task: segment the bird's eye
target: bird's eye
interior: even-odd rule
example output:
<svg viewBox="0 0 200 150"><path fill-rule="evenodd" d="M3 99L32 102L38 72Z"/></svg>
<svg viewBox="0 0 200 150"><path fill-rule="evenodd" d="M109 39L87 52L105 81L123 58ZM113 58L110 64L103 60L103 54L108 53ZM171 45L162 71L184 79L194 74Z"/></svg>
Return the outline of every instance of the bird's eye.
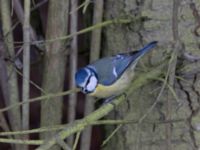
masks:
<svg viewBox="0 0 200 150"><path fill-rule="evenodd" d="M85 88L81 88L82 92L85 94L89 93L89 91Z"/></svg>
<svg viewBox="0 0 200 150"><path fill-rule="evenodd" d="M90 80L91 76L89 76L88 80L87 78L86 87L90 82Z"/></svg>

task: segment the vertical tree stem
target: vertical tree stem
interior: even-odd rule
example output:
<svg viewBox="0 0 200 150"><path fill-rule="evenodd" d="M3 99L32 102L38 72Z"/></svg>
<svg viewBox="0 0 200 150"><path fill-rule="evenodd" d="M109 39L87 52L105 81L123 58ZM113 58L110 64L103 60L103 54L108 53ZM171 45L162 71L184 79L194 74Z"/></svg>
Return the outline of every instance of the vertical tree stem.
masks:
<svg viewBox="0 0 200 150"><path fill-rule="evenodd" d="M11 27L11 21L10 4L10 0L0 0L1 11L1 15L3 30L3 36L7 53L9 53L10 57L13 58L15 54L14 49L13 40L13 36L11 31L10 33ZM17 76L16 72L15 72L12 64L7 64L7 74L8 76L6 82L7 80L8 88L8 96L9 96L7 100L5 100L6 105L8 106L19 102L19 96L18 89ZM16 131L21 129L21 116L19 107L15 107L17 108L14 108L8 112L8 116L11 126L12 130L14 130ZM21 150L21 146L20 145L16 145L16 149L19 150ZM15 138L19 138L19 136L15 136Z"/></svg>
<svg viewBox="0 0 200 150"><path fill-rule="evenodd" d="M25 102L29 100L29 94L30 86L29 88L30 72L30 7L31 3L30 0L24 0L24 15L23 32L23 42L24 40L23 49L23 78L22 97L22 101ZM29 121L30 107L29 103L27 103L22 106L22 126L23 130L28 130L29 128ZM24 149L28 149L28 146L24 146ZM28 135L27 134L24 138L28 139Z"/></svg>
<svg viewBox="0 0 200 150"><path fill-rule="evenodd" d="M68 14L69 0L58 0L60 1L53 0L49 0L48 7L48 15L46 35L46 40L50 40L50 39L54 42L48 43L46 43L46 51L44 59L44 66L42 86L43 90L47 93L51 94L60 92L63 90L64 82L65 71L66 59L67 58L66 54L66 42L65 40L61 41L53 41L55 39L59 37L66 36L67 32L68 24ZM41 102L41 126L49 126L62 123L61 122L62 112L62 97L56 97L54 101L50 100ZM55 132L51 132L49 133L42 133L41 136L42 139L47 139L55 134ZM57 150L61 148L56 146L51 149Z"/></svg>
<svg viewBox="0 0 200 150"><path fill-rule="evenodd" d="M90 62L92 62L98 59L100 55L101 41L101 28L100 28L92 31L91 41L90 50ZM103 7L104 1L102 0L96 0L94 4L93 20L93 24L96 24L102 22L103 11ZM83 133L81 140L81 150L89 150L90 148L91 143L91 139L92 127L88 127ZM90 113L94 110L94 99L91 97L87 97L85 106L85 110L84 115L88 115Z"/></svg>
<svg viewBox="0 0 200 150"><path fill-rule="evenodd" d="M78 48L77 41L77 35L74 35L71 42L70 55L70 89L74 89L75 87L75 81L74 76L76 72L77 68L77 52ZM76 9L78 5L78 0L71 0L71 12L73 12L70 16L70 34L76 33L78 29L77 28L78 22L77 24L78 14L76 10ZM76 93L73 93L69 95L68 120L70 122L74 121L76 113L76 109L77 95ZM68 141L70 146L73 145L73 136L71 136Z"/></svg>

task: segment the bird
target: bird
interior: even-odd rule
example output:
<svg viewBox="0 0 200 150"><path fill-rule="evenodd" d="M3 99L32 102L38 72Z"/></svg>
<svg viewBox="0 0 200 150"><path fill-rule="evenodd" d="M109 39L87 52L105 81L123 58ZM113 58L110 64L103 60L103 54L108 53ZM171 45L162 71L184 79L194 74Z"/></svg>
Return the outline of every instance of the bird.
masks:
<svg viewBox="0 0 200 150"><path fill-rule="evenodd" d="M80 89L82 93L98 98L108 98L113 96L122 94L125 90L129 86L135 75L134 70L139 59L146 53L156 46L158 42L157 41L153 41L148 44L142 48L138 50L124 53L120 53L116 55L112 56L105 57L95 61L93 63L89 64L86 66L79 69L75 74L75 80L76 86Z"/></svg>

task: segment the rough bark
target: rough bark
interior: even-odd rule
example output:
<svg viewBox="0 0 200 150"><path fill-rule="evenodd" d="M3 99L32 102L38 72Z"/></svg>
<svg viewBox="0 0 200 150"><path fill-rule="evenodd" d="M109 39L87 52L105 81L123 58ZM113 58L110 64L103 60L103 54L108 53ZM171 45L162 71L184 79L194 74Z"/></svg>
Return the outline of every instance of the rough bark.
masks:
<svg viewBox="0 0 200 150"><path fill-rule="evenodd" d="M144 1L129 0L123 1L108 0L105 5L106 9L105 16L106 20L113 18L141 16L149 18L145 21L137 24L121 25L116 25L108 27L104 30L105 41L104 46L104 54L108 55L119 52L125 51L130 48L133 49L137 49L146 43L155 40L159 40L159 46L146 56L141 59L137 70L144 70L148 67L160 62L164 57L168 56L176 58L174 53L175 49L179 49L177 56L177 63L172 60L169 64L168 71L170 74L168 82L171 88L174 88L175 94L170 91L168 86L166 85L161 97L156 103L155 107L150 111L149 110L154 103L160 91L160 87L163 86L163 82L155 81L139 90L133 91L133 95L128 98L131 107L128 110L127 105L122 106L116 110L117 119L121 118L128 119L138 120L139 124L125 125L120 128L115 136L114 135L105 148L106 149L114 149L119 150L124 149L129 150L136 150L151 149L155 150L166 149L172 149L176 150L180 149L197 150L199 147L199 117L200 102L199 97L199 76L197 68L193 67L192 71L187 70L183 73L179 68L190 65L193 66L192 62L198 62L200 57L199 49L198 45L199 41L199 11L200 2L197 0L193 1L180 1L179 7L174 8L174 1L167 0L167 1L158 0ZM107 136L116 128L114 127L107 127ZM182 119L182 121L176 122L172 120ZM174 15L177 15L178 19L174 19ZM174 20L177 25L174 26Z"/></svg>

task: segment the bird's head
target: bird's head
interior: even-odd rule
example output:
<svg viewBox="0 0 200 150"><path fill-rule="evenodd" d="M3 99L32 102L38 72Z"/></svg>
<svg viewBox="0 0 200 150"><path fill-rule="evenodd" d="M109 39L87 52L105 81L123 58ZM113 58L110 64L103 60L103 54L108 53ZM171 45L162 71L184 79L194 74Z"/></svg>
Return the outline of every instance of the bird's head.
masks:
<svg viewBox="0 0 200 150"><path fill-rule="evenodd" d="M82 68L77 71L75 75L75 78L76 86L81 89L82 92L86 94L91 93L94 91L98 83L98 79L95 71L89 68L85 67L86 68Z"/></svg>

